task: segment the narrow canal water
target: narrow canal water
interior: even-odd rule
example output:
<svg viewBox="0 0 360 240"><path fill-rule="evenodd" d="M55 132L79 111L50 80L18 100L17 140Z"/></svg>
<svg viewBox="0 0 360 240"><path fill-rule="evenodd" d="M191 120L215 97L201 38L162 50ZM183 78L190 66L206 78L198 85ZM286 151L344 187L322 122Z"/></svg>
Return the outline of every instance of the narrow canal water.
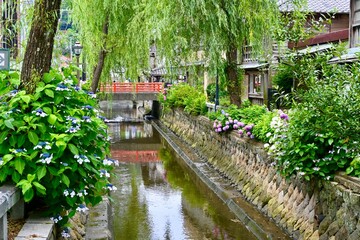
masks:
<svg viewBox="0 0 360 240"><path fill-rule="evenodd" d="M246 240L257 239L237 219L235 215L229 211L227 207L186 165L183 161L152 126L148 123L142 122L112 122L108 124L112 135L112 158L119 160L120 165L115 172L117 177L111 181L119 189L112 194L113 204L113 225L114 239L119 240L123 239L130 240L159 240L168 239L175 240L192 239L196 240L211 239L239 239ZM116 114L112 111L113 117L121 119Z"/></svg>

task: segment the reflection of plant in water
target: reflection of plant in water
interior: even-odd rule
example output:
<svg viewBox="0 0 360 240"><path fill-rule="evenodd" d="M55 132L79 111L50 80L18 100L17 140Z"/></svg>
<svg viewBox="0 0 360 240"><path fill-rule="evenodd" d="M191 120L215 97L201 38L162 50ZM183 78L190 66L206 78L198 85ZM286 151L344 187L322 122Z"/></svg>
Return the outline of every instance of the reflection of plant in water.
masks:
<svg viewBox="0 0 360 240"><path fill-rule="evenodd" d="M201 219L205 221L199 222L202 228L207 232L203 232L207 238L214 239L228 239L229 228L238 228L238 225L232 223L229 217L225 214L219 214L219 210L223 209L224 205L215 195L211 190L204 186L204 183L197 179L196 175L192 173L190 169L185 169L178 163L182 161L177 159L177 156L170 148L164 147L159 151L159 155L167 172L167 180L172 188L182 188L182 195L185 200L184 202L193 208L197 208L201 210L204 216L196 216L197 220ZM211 223L207 222L206 219L211 219ZM234 229L232 231L237 232Z"/></svg>
<svg viewBox="0 0 360 240"><path fill-rule="evenodd" d="M175 156L170 149L165 147L165 148L160 149L159 154L160 158L162 161L165 169L167 173L167 178L166 179L171 186L175 189L182 189L183 195L187 201L195 206L202 208L207 204L204 196L198 193L198 191L193 184L188 173L186 173L178 163Z"/></svg>

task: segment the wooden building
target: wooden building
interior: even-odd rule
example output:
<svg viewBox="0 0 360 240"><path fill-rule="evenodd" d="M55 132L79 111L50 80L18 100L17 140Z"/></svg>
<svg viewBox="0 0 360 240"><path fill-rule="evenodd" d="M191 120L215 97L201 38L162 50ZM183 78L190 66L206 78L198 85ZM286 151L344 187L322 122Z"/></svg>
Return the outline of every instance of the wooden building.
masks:
<svg viewBox="0 0 360 240"><path fill-rule="evenodd" d="M349 36L349 12L350 4L349 0L308 0L308 4L307 8L314 20L318 20L325 15L332 13L333 17L331 24L326 25L323 31L311 38L295 44L290 42L280 45L276 44L270 45L272 53L267 59L263 59L255 58L251 50L251 46L246 46L243 51L243 55L240 66L238 66L244 70L244 80L243 99L248 99L253 103L262 105L263 104L268 105L272 87L272 83L271 79L275 72L278 62L278 58L288 49L301 49L331 43L343 42L348 40ZM286 0L279 0L279 7L281 12L285 13L291 11L291 5L285 5ZM357 9L359 12L359 27L360 25L360 0L352 0L352 2L356 2ZM354 32L354 35L359 35L359 32ZM358 25L354 24L354 28Z"/></svg>

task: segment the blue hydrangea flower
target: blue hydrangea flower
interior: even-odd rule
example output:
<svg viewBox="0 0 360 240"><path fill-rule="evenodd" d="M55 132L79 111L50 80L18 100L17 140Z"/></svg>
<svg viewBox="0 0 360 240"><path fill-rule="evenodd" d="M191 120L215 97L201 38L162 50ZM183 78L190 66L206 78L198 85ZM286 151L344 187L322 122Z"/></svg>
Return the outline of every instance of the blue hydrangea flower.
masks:
<svg viewBox="0 0 360 240"><path fill-rule="evenodd" d="M80 128L78 124L76 127L71 127L67 130L64 132L68 133L66 132L71 133L75 133L80 130Z"/></svg>
<svg viewBox="0 0 360 240"><path fill-rule="evenodd" d="M93 108L92 106L88 105L87 105L83 107L83 109L90 110L94 109Z"/></svg>
<svg viewBox="0 0 360 240"><path fill-rule="evenodd" d="M40 108L39 108L36 110L32 111L33 114L34 112L36 116L45 117L48 115Z"/></svg>
<svg viewBox="0 0 360 240"><path fill-rule="evenodd" d="M95 95L94 93L90 91L86 93L92 98L96 98L96 93Z"/></svg>
<svg viewBox="0 0 360 240"><path fill-rule="evenodd" d="M86 122L91 122L91 117L87 116L83 116L83 121Z"/></svg>
<svg viewBox="0 0 360 240"><path fill-rule="evenodd" d="M104 177L104 176L108 178L109 176L110 178L110 172L109 174L106 170L102 169L100 171L100 177Z"/></svg>
<svg viewBox="0 0 360 240"><path fill-rule="evenodd" d="M71 90L67 87L68 86L62 83L61 83L59 84L58 84L55 90L58 91L69 91Z"/></svg>
<svg viewBox="0 0 360 240"><path fill-rule="evenodd" d="M115 186L109 183L109 184L106 185L106 188L111 191L116 191L117 189Z"/></svg>
<svg viewBox="0 0 360 240"><path fill-rule="evenodd" d="M53 154L50 155L49 153L42 153L40 156L41 160L40 158L40 162L46 164L44 163L49 164L50 164L53 157Z"/></svg>
<svg viewBox="0 0 360 240"><path fill-rule="evenodd" d="M98 118L104 121L106 121L106 118L100 115L97 115Z"/></svg>
<svg viewBox="0 0 360 240"><path fill-rule="evenodd" d="M13 90L9 92L9 94L11 97L16 96L16 94L20 91L16 90Z"/></svg>
<svg viewBox="0 0 360 240"><path fill-rule="evenodd" d="M36 150L37 149L41 149L46 148L44 149L50 150L51 148L50 143L48 142L41 141L32 149Z"/></svg>
<svg viewBox="0 0 360 240"><path fill-rule="evenodd" d="M78 197L80 197L88 195L87 191L86 190L85 188L84 190L80 190L77 194Z"/></svg>
<svg viewBox="0 0 360 240"><path fill-rule="evenodd" d="M76 209L76 211L85 213L86 212L89 210L84 204L79 204L79 205Z"/></svg>
<svg viewBox="0 0 360 240"><path fill-rule="evenodd" d="M61 219L62 221L62 216L58 215L55 216L50 218L54 223L58 223Z"/></svg>
<svg viewBox="0 0 360 240"><path fill-rule="evenodd" d="M77 161L80 165L85 162L85 163L90 162L90 161L87 156L83 155L75 155L74 158L78 160Z"/></svg>
<svg viewBox="0 0 360 240"><path fill-rule="evenodd" d="M23 153L28 151L24 148L25 149L13 149L11 152L15 154L18 153Z"/></svg>
<svg viewBox="0 0 360 240"><path fill-rule="evenodd" d="M66 227L65 227L61 233L61 236L64 238L70 238L71 237L70 232L70 228Z"/></svg>

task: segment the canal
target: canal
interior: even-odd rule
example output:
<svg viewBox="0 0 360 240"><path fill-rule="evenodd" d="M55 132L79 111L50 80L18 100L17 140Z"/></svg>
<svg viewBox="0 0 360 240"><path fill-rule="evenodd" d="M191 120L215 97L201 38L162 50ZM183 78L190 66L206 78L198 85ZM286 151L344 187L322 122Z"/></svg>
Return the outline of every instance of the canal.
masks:
<svg viewBox="0 0 360 240"><path fill-rule="evenodd" d="M196 239L240 239L247 240L256 239L228 208L193 172L149 123L138 121L139 109L134 108L129 104L111 110L110 119L134 119L134 122L112 121L108 123L112 138L112 158L119 160L120 164L115 171L116 177L112 181L118 190L111 195L113 202L113 233L116 240L124 239L129 240Z"/></svg>

